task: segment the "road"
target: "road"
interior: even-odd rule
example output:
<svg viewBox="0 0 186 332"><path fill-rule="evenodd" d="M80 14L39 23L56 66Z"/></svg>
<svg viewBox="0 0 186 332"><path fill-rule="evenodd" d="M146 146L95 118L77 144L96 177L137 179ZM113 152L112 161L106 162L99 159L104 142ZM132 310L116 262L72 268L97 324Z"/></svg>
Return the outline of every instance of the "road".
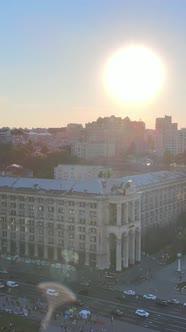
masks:
<svg viewBox="0 0 186 332"><path fill-rule="evenodd" d="M186 307L180 304L180 305L169 304L168 306L161 306L157 305L154 301L145 299L139 295L137 300L135 296L126 296L126 300L121 302L120 298L122 293L120 291L106 290L102 288L96 288L92 289L89 289L88 296L78 295L77 296L84 304L83 308L89 309L91 312L99 317L101 316L111 319L111 313L114 309L118 308L124 312L123 316L116 319L123 322L150 329L155 331L178 332L186 332ZM12 291L18 295L24 295L28 298L37 298L42 294L40 294L37 286L28 283L24 283L20 282L19 288ZM135 315L135 312L137 308L143 309L149 312L150 314L149 318L142 318ZM53 301L52 296L50 301Z"/></svg>

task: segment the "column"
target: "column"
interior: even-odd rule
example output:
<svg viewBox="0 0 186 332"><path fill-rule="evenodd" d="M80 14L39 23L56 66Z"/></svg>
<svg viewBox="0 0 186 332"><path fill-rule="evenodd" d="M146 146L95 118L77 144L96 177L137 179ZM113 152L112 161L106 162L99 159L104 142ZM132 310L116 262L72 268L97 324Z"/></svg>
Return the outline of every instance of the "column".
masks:
<svg viewBox="0 0 186 332"><path fill-rule="evenodd" d="M20 249L20 229L17 221L16 228L16 254L19 255Z"/></svg>
<svg viewBox="0 0 186 332"><path fill-rule="evenodd" d="M132 222L136 221L135 220L135 201L133 201L132 204Z"/></svg>
<svg viewBox="0 0 186 332"><path fill-rule="evenodd" d="M110 268L110 240L109 235L106 239L106 261L107 259L106 268L110 269L108 268Z"/></svg>
<svg viewBox="0 0 186 332"><path fill-rule="evenodd" d="M48 232L47 225L45 222L44 227L44 259L46 259L47 261L48 257Z"/></svg>
<svg viewBox="0 0 186 332"><path fill-rule="evenodd" d="M121 239L116 239L116 271L121 271Z"/></svg>
<svg viewBox="0 0 186 332"><path fill-rule="evenodd" d="M136 252L136 256L135 254L136 258L136 261L139 262L141 261L141 231L138 230L135 234L136 238L136 246L135 248Z"/></svg>
<svg viewBox="0 0 186 332"><path fill-rule="evenodd" d="M27 240L25 242L25 256L29 256L29 244Z"/></svg>
<svg viewBox="0 0 186 332"><path fill-rule="evenodd" d="M34 245L34 256L37 257L38 257L38 244L36 242Z"/></svg>
<svg viewBox="0 0 186 332"><path fill-rule="evenodd" d="M124 236L123 239L124 243L123 241L123 266L124 268L128 268L128 251L129 241L128 234Z"/></svg>
<svg viewBox="0 0 186 332"><path fill-rule="evenodd" d="M117 206L117 226L121 226L121 203L118 203Z"/></svg>
<svg viewBox="0 0 186 332"><path fill-rule="evenodd" d="M54 260L57 261L58 259L58 250L55 244L54 247Z"/></svg>
<svg viewBox="0 0 186 332"><path fill-rule="evenodd" d="M10 233L10 226L8 223L7 236L7 252L10 253L11 249Z"/></svg>
<svg viewBox="0 0 186 332"><path fill-rule="evenodd" d="M88 266L89 266L89 253L87 250L85 253L85 265Z"/></svg>
<svg viewBox="0 0 186 332"><path fill-rule="evenodd" d="M48 248L47 244L44 244L44 259L46 259L47 261L48 257Z"/></svg>
<svg viewBox="0 0 186 332"><path fill-rule="evenodd" d="M124 210L125 218L125 222L127 225L128 221L128 202L124 204Z"/></svg>
<svg viewBox="0 0 186 332"><path fill-rule="evenodd" d="M129 263L133 265L135 262L135 236L134 232L132 232L130 233L129 252Z"/></svg>

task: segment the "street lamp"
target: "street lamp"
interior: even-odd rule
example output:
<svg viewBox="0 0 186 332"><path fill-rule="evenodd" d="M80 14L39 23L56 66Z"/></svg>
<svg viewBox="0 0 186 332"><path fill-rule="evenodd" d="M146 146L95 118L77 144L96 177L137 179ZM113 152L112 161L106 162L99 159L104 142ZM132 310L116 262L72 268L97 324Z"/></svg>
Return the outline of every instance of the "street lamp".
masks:
<svg viewBox="0 0 186 332"><path fill-rule="evenodd" d="M181 270L181 260L182 254L181 253L177 253L177 272L179 272L180 274Z"/></svg>

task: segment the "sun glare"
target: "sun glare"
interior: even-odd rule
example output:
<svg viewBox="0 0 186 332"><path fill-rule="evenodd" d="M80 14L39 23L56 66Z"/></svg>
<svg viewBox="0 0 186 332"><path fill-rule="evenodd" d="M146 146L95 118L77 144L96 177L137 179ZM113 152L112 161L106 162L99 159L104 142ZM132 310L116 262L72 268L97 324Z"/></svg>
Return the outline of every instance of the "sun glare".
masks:
<svg viewBox="0 0 186 332"><path fill-rule="evenodd" d="M121 49L112 56L111 57L106 64L104 70L104 85L109 94L114 99L121 104L130 104L135 105L142 104L149 101L157 95L163 83L165 74L164 71L164 67L160 59L154 52L147 48L143 46L137 45L132 45L125 48Z"/></svg>

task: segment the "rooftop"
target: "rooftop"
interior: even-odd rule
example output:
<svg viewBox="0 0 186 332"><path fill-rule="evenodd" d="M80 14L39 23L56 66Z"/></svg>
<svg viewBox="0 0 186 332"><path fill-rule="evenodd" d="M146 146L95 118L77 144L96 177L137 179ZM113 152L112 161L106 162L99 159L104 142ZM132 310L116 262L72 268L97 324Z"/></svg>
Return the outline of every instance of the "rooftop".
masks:
<svg viewBox="0 0 186 332"><path fill-rule="evenodd" d="M137 175L128 176L120 178L116 178L102 179L98 178L81 181L80 182L52 179L26 178L4 177L0 177L0 187L6 187L16 189L23 189L44 190L48 191L49 190L77 193L97 194L98 195L117 194L121 193L126 188L129 183L135 187L140 190L140 187L161 183L166 183L181 179L186 179L186 173L181 171L158 171L160 172L149 173Z"/></svg>

